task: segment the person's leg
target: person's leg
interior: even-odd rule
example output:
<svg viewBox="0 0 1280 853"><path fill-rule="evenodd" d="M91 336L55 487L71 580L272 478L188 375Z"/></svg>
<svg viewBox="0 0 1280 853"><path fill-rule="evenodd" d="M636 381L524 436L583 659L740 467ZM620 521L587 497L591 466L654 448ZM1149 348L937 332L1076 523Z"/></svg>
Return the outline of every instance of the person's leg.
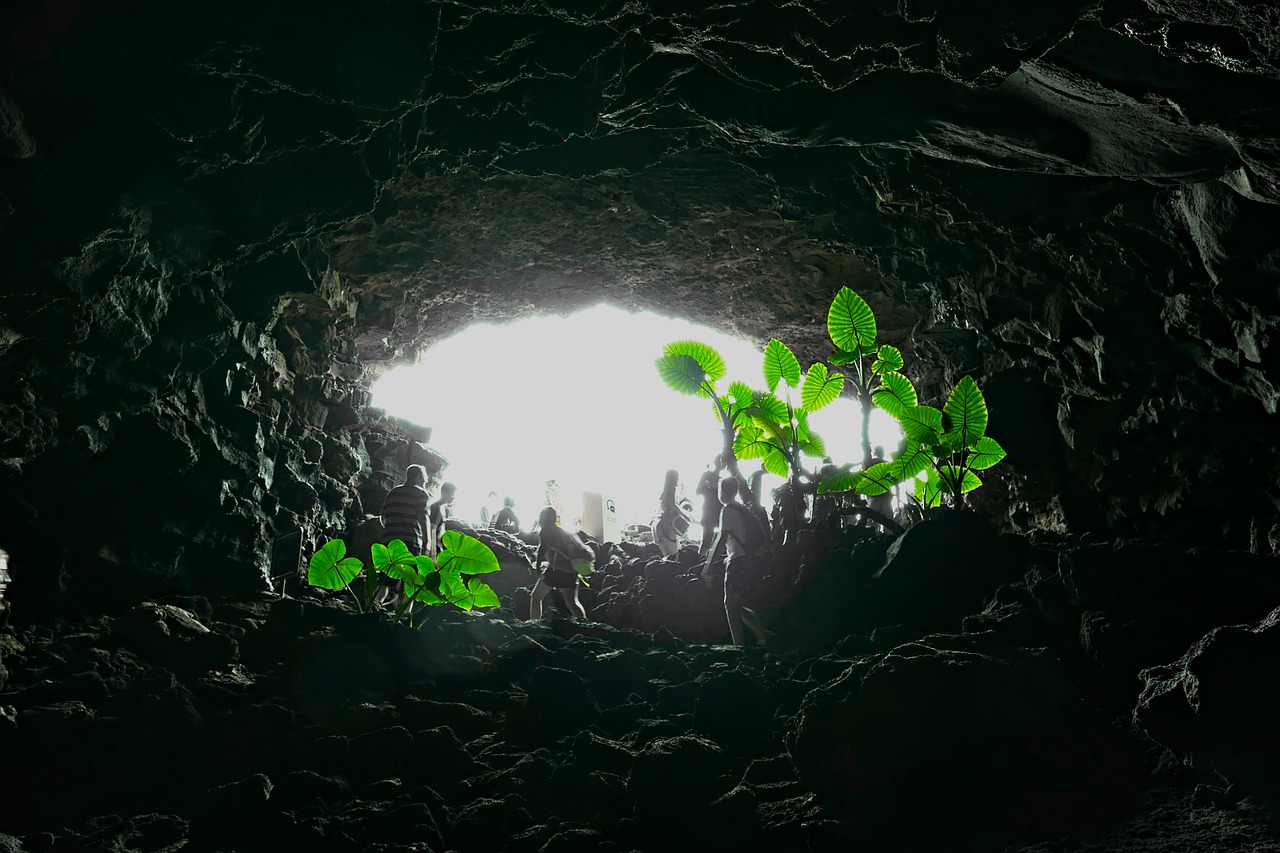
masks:
<svg viewBox="0 0 1280 853"><path fill-rule="evenodd" d="M535 621L541 619L542 613L542 606L543 600L551 588L542 577L539 577L531 593L530 600L530 608L529 619Z"/></svg>
<svg viewBox="0 0 1280 853"><path fill-rule="evenodd" d="M746 627L752 631L758 645L765 645L768 641L772 633L769 629L765 627L760 617L751 609L741 605L739 608L740 615L739 619L741 623L745 623Z"/></svg>
<svg viewBox="0 0 1280 853"><path fill-rule="evenodd" d="M562 600L571 614L579 618L585 619L586 615L585 610L578 598L578 589L575 585L575 587L558 590Z"/></svg>
<svg viewBox="0 0 1280 853"><path fill-rule="evenodd" d="M730 631L731 641L734 646L744 646L742 608L742 601L741 596L726 589L724 597L725 610Z"/></svg>

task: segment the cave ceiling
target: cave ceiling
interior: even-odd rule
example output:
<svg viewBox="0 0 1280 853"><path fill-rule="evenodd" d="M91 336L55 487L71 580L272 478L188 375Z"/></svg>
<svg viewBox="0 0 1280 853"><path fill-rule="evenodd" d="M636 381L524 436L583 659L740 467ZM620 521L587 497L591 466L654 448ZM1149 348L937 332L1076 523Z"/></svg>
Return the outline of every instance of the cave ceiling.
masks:
<svg viewBox="0 0 1280 853"><path fill-rule="evenodd" d="M694 9L679 3L110 3L13 3L0 16L0 364L6 375L5 469L18 478L60 442L105 440L101 421L150 404L226 360L227 348L254 358L254 334L306 299L335 329L332 373L363 384L463 326L609 303L688 317L762 342L777 335L809 361L827 352L822 318L836 288L849 284L876 308L885 339L905 348L919 382L939 393L966 371L983 382L1010 455L1009 495L1027 505L1022 522L1105 527L1148 515L1169 529L1178 511L1241 481L1249 525L1270 524L1276 514L1277 325L1280 310L1280 13L1273 3L1221 0L730 2Z"/></svg>

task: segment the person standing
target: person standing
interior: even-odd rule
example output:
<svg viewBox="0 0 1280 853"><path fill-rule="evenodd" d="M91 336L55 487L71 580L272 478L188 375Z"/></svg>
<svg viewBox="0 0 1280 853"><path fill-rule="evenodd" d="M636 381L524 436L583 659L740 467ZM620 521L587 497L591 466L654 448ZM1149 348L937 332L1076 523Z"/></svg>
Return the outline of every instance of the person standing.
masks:
<svg viewBox="0 0 1280 853"><path fill-rule="evenodd" d="M521 533L520 521L514 511L514 499L509 496L503 498L503 506L494 517L490 527L514 535Z"/></svg>
<svg viewBox="0 0 1280 853"><path fill-rule="evenodd" d="M496 491L490 491L480 511L480 517L481 527L491 527L499 509L499 503Z"/></svg>
<svg viewBox="0 0 1280 853"><path fill-rule="evenodd" d="M395 539L401 539L412 555L434 554L433 532L429 520L428 502L429 498L426 489L426 470L421 464L407 466L404 483L390 490L383 502L380 513L383 526L383 544L388 544ZM377 592L374 599L376 604L393 603L401 588L401 583L379 573Z"/></svg>
<svg viewBox="0 0 1280 853"><path fill-rule="evenodd" d="M680 538L689 529L689 518L684 512L679 503L677 493L679 478L678 472L673 468L666 472L659 502L659 512L653 523L654 540L664 558L672 556L678 551Z"/></svg>
<svg viewBox="0 0 1280 853"><path fill-rule="evenodd" d="M695 491L703 500L701 518L702 535L700 553L704 555L708 552L716 533L721 507L718 497L718 485L723 463L722 455L717 455L713 462L701 476Z"/></svg>
<svg viewBox="0 0 1280 853"><path fill-rule="evenodd" d="M763 645L770 635L757 614L744 605L744 594L750 582L750 573L757 570L752 558L757 550L768 543L768 533L761 526L757 517L746 507L737 501L739 485L735 477L726 477L719 484L719 498L722 508L719 520L719 529L706 557L702 573L703 582L716 591L722 583L724 605L732 642L736 646L744 645L743 625L752 631L757 643ZM714 561L723 544L725 552L723 573L713 572Z"/></svg>
<svg viewBox="0 0 1280 853"><path fill-rule="evenodd" d="M456 485L450 482L446 482L441 485L440 497L430 505L429 518L432 536L432 549L429 553L433 558L439 555L447 519L452 516L451 506L456 494Z"/></svg>

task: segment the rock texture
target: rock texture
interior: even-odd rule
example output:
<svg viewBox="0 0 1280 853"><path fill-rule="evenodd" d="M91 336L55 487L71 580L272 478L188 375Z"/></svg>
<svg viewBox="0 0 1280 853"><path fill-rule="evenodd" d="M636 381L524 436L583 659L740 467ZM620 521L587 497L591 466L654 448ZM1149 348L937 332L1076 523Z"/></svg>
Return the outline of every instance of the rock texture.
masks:
<svg viewBox="0 0 1280 853"><path fill-rule="evenodd" d="M0 850L235 849L596 851L731 847L738 850L915 849L1274 849L1275 805L1276 548L1280 548L1280 359L1280 20L1271 4L1234 0L730 2L699 10L672 3L125 3L16 1L0 11L0 546L9 552L15 629L0 636L0 776L21 782L0 819ZM725 650L717 606L689 574L694 560L602 548L588 622L527 626L528 553L517 540L501 540L503 613L415 634L353 613L331 596L264 597L320 539L340 533L365 546L376 534L367 518L410 461L441 477L449 450L367 405L372 381L463 325L610 303L679 314L760 341L780 336L808 361L824 353L823 312L841 284L865 294L924 395L935 400L967 372L986 390L994 433L1010 452L979 510L1000 532L966 523L915 528L901 540L808 531L760 584L780 639L777 649Z"/></svg>
<svg viewBox="0 0 1280 853"><path fill-rule="evenodd" d="M124 5L15 3L4 12L0 95L0 511L15 567L41 563L37 598L86 591L81 576L107 574L185 590L260 586L294 530L309 538L359 522L420 439L390 428L365 406L371 380L464 324L611 303L678 313L762 341L777 334L810 358L822 353L822 312L840 284L865 293L926 394L938 396L965 371L981 381L1010 457L988 508L1017 530L1085 531L1263 551L1278 517L1275 329L1280 312L1280 35L1270 6L1244 2L863 3L732 3L697 12L663 4L329 4L208 4L196 11L143 0Z"/></svg>
<svg viewBox="0 0 1280 853"><path fill-rule="evenodd" d="M1013 583L989 577L969 581L987 607L947 622L925 596L908 608L899 597L902 575L936 579L946 549L977 545L990 535L932 520L919 525L910 548L830 548L806 589L821 591L760 611L777 629L766 649L686 642L705 627L685 614L691 607L725 622L717 601L691 605L681 587L651 582L661 561L615 552L598 572L626 574L641 582L588 605L589 620L521 621L508 603L491 612L433 611L418 630L354 610L346 596L310 588L281 596L173 596L141 603L115 618L93 616L0 632L0 772L8 783L0 825L0 849L21 853L276 850L304 844L330 851L653 851L690 848L768 853L855 849L1043 853L1072 850L1270 850L1277 846L1275 692L1269 689L1279 614L1256 605L1280 599L1273 558L1134 606L1124 595L1168 565L1157 549L1116 548L1111 568L1129 576L1119 583L1097 583L1098 548L1074 540L1005 550L991 560ZM1201 595L1227 596L1244 582L1261 620L1172 641L1170 631ZM662 622L655 633L604 624L629 601L648 603L634 612ZM1121 625L1133 648L1099 641L1096 625ZM1243 596L1213 618L1251 612ZM867 579L861 590L837 582L851 573ZM500 575L520 576L513 551ZM874 570L893 565L893 580Z"/></svg>

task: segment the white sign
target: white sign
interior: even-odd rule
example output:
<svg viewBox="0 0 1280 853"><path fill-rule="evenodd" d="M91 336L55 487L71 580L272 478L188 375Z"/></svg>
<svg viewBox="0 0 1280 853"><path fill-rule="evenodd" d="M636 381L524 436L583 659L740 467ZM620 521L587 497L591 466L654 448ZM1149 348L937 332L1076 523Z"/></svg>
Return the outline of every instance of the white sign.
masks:
<svg viewBox="0 0 1280 853"><path fill-rule="evenodd" d="M599 542L621 542L622 536L615 497L597 492L583 492L582 530Z"/></svg>

